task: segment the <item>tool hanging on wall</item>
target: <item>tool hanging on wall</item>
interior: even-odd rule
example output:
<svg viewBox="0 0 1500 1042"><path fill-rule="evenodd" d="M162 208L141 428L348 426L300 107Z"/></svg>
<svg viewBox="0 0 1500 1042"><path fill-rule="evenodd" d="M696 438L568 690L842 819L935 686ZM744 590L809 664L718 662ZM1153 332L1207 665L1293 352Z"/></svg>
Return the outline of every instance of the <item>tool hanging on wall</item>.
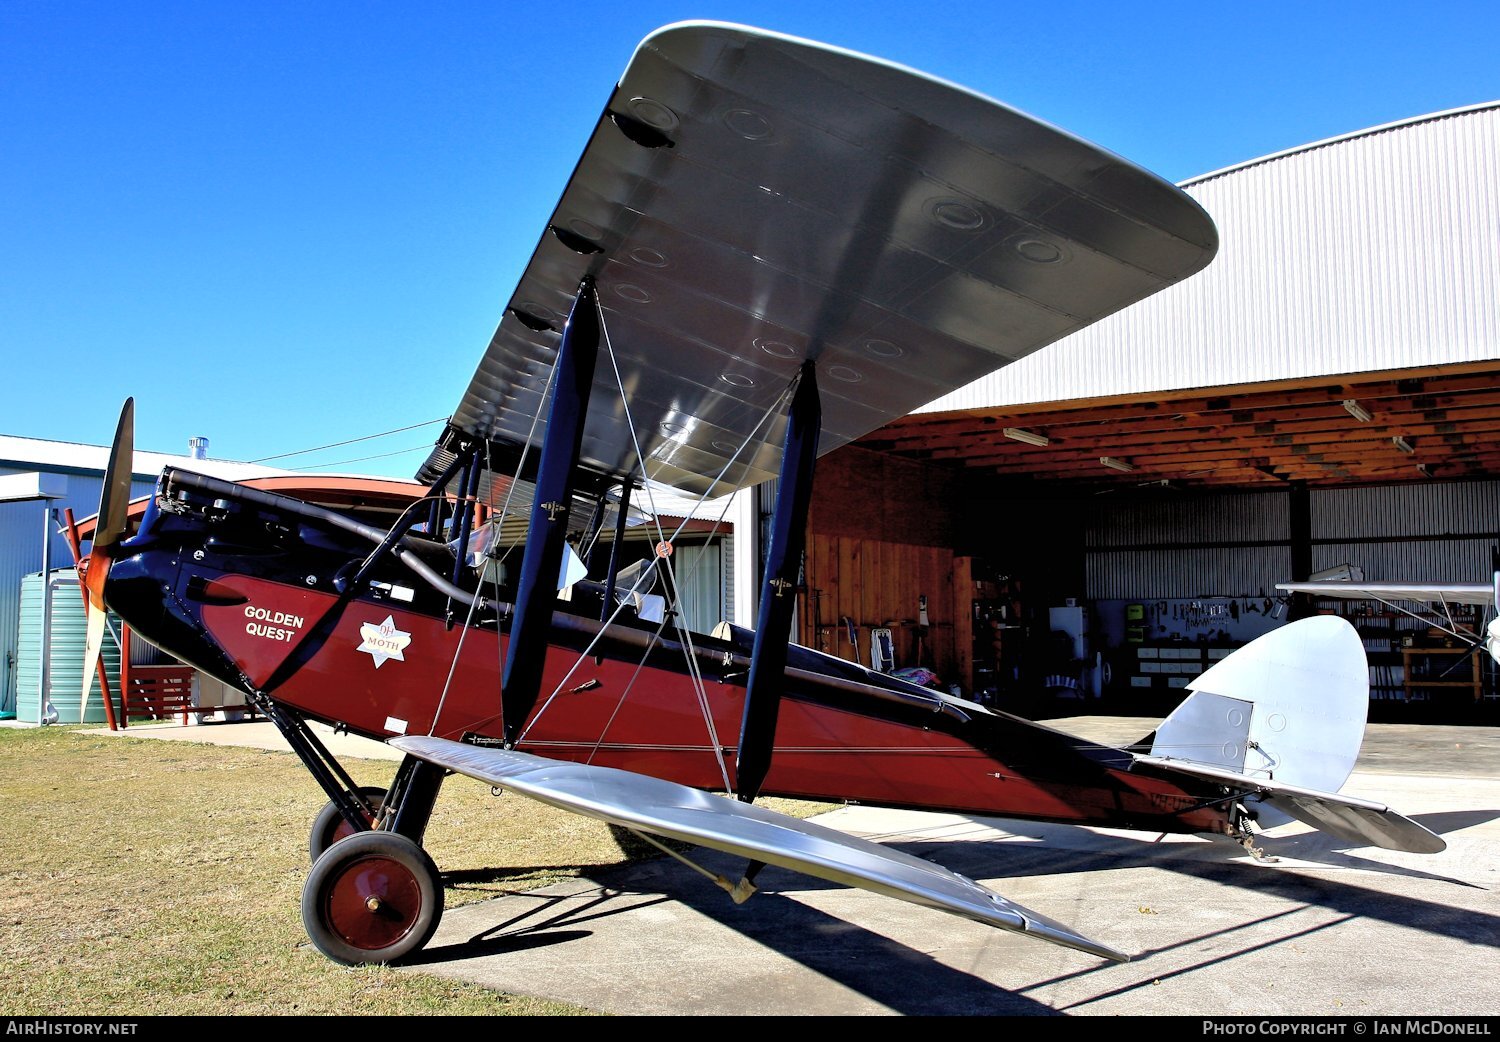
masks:
<svg viewBox="0 0 1500 1042"><path fill-rule="evenodd" d="M917 647L914 665L925 666L929 664L926 660L926 643L929 625L928 606L927 596L924 594L919 596L919 602L918 621L916 635Z"/></svg>
<svg viewBox="0 0 1500 1042"><path fill-rule="evenodd" d="M847 616L842 616L841 621L845 627L847 632L847 636L853 651L853 660L858 663L860 659L860 648L858 636L858 628L852 619Z"/></svg>
<svg viewBox="0 0 1500 1042"><path fill-rule="evenodd" d="M828 644L828 627L822 623L822 589L814 588L809 591L808 600L812 617L818 650L827 653L829 649Z"/></svg>

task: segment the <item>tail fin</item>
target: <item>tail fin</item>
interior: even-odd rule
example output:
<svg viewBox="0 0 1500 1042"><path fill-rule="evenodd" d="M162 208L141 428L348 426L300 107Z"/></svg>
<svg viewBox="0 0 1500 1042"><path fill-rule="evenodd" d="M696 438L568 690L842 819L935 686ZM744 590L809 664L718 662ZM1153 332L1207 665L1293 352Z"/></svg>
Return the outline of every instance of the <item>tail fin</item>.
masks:
<svg viewBox="0 0 1500 1042"><path fill-rule="evenodd" d="M1215 665L1193 682L1193 693L1159 726L1150 756L1137 758L1139 763L1217 780L1240 792L1244 805L1263 828L1297 819L1349 842L1428 854L1445 849L1445 842L1423 826L1379 804L1337 794L1352 771L1362 743L1368 706L1368 667L1361 639L1350 624L1334 616L1319 616L1290 624L1259 638Z"/></svg>
<svg viewBox="0 0 1500 1042"><path fill-rule="evenodd" d="M1337 793L1352 771L1362 743L1368 708L1368 666L1362 641L1350 623L1334 616L1317 616L1286 625L1259 638L1212 666L1191 684L1192 694L1165 720L1154 735L1151 756L1222 768L1239 774L1328 793Z"/></svg>

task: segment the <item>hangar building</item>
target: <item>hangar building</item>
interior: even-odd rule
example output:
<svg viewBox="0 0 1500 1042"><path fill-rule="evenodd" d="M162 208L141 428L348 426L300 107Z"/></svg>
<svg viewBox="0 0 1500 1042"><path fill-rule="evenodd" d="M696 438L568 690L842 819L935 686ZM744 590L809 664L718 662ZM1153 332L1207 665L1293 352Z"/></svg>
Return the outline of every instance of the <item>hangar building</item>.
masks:
<svg viewBox="0 0 1500 1042"><path fill-rule="evenodd" d="M823 458L812 511L801 639L845 657L865 656L873 629L890 629L900 663L928 663L948 682L1006 705L1038 686L1062 696L1100 697L1123 712L1158 711L1216 656L1299 613L1320 609L1351 614L1371 656L1373 711L1458 716L1497 704L1489 659L1428 632L1427 624L1374 603L1295 604L1277 595L1274 584L1326 571L1378 580L1487 581L1500 518L1500 157L1500 102L1416 118L1316 143L1196 178L1182 186L1215 218L1222 250L1205 271ZM919 604L926 597L929 627L920 627Z"/></svg>

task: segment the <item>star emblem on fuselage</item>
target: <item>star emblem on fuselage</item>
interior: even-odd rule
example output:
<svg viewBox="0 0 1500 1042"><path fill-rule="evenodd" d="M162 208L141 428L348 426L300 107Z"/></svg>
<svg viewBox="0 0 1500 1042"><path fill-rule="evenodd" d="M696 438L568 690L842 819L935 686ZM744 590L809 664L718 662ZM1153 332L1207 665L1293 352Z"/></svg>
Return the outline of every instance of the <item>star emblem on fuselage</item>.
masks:
<svg viewBox="0 0 1500 1042"><path fill-rule="evenodd" d="M362 624L360 628L362 643L358 646L357 651L370 654L377 669L388 659L404 661L403 651L411 642L411 633L399 630L395 625L393 616L388 615L387 619L378 624L367 622Z"/></svg>

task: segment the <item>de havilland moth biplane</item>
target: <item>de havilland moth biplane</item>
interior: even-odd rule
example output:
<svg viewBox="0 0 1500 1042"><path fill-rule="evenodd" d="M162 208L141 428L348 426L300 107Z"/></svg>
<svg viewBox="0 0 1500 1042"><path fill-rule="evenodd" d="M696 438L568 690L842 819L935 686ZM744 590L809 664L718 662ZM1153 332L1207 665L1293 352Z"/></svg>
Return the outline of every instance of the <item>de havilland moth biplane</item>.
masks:
<svg viewBox="0 0 1500 1042"><path fill-rule="evenodd" d="M317 948L342 963L389 962L424 946L442 915L442 882L421 841L444 777L454 772L663 841L714 847L746 859L742 879L715 881L743 901L766 863L881 893L1116 960L1127 956L930 862L753 805L764 794L1251 839L1251 825L1299 819L1354 843L1433 852L1443 841L1382 805L1338 795L1363 738L1367 676L1361 642L1346 623L1327 617L1285 627L1213 667L1138 753L1101 746L789 642L814 459L948 391L1199 271L1218 247L1211 219L1176 187L1105 151L979 95L880 60L741 26L691 22L662 29L641 43L607 105L458 408L419 475L432 490L387 531L332 511L176 468L166 469L135 533L126 524L131 436L127 402L86 574L95 655L106 601L140 636L239 688L277 725L330 799L313 830L302 917ZM645 582L657 581L670 606L683 586L663 530L652 566L623 581L613 564L582 580L572 542L619 549L625 521L663 486L704 497L778 479L756 627L690 633L677 613L646 610ZM307 726L310 719L388 742L406 754L387 791L359 789ZM501 521L524 513L530 520L512 558Z"/></svg>

